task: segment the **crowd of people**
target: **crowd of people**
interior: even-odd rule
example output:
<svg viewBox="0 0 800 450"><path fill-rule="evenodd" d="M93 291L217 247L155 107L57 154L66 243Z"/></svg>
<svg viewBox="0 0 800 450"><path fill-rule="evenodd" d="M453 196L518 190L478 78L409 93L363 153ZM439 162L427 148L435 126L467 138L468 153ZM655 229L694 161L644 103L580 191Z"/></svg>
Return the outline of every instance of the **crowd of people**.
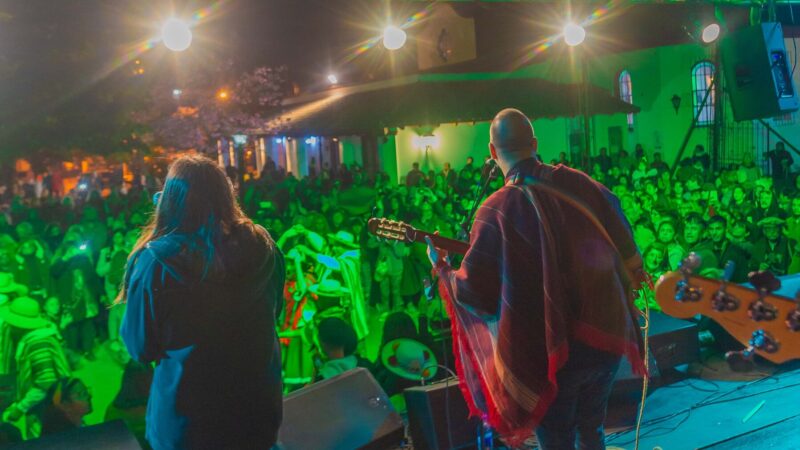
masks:
<svg viewBox="0 0 800 450"><path fill-rule="evenodd" d="M502 177L489 178L491 166L468 159L457 169L446 163L440 170L420 170L418 163L394 185L386 173L368 174L357 165L329 167L300 180L269 161L258 177L245 177L239 191L242 209L272 235L287 260L284 302L277 326L283 354L282 365L285 390L292 390L359 366L369 368L391 396L410 384L385 364L386 343L407 338L447 359L434 341L438 330L447 330L446 315L436 296L425 246L375 238L365 227L369 217L385 217L452 238L466 239L465 223L486 183L489 193L504 186ZM53 186L53 176L24 174L4 181L0 194L7 207L0 219L0 373L13 384L14 398L7 399L0 438L12 441L80 426L92 407L91 391L72 372L95 359L102 345L125 370L122 386L105 417L126 419L132 429L141 431L152 368L130 360L118 333L126 305L116 303L128 257L151 213L159 177L149 176L147 183L103 185L102 179L88 177L69 193ZM800 272L800 180L791 174L792 158L780 142L761 165L748 156L738 164L713 170L709 154L700 145L673 170L660 156L637 145L632 155L623 150L610 154L603 147L587 164L571 163L564 152L553 162L582 169L612 190L630 222L647 270L654 278L675 269L691 251L701 256L700 274L719 278L728 260L736 264L731 281L746 282L749 271L768 270L779 276ZM371 334L379 344L377 355L365 345ZM658 308L651 294L640 299ZM240 182L238 174L231 170L232 183Z"/></svg>

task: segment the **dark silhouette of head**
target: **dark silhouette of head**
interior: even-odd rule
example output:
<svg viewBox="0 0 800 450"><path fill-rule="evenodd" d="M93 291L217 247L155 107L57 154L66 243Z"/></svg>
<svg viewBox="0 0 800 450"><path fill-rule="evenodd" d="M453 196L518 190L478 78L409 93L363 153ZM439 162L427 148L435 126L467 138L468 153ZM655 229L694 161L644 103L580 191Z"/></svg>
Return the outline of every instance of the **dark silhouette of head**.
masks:
<svg viewBox="0 0 800 450"><path fill-rule="evenodd" d="M521 111L511 108L500 111L493 119L490 130L490 142L489 147L492 158L496 160L501 169L506 172L518 161L535 156L538 144L531 121Z"/></svg>

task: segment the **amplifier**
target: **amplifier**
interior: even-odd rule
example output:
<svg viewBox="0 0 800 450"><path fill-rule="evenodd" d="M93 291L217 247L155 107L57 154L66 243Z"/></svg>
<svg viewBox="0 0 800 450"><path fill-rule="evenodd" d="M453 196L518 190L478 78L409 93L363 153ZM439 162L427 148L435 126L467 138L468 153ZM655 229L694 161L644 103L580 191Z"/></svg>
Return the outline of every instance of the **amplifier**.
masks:
<svg viewBox="0 0 800 450"><path fill-rule="evenodd" d="M410 388L404 391L408 415L409 431L415 449L430 450L475 448L481 423L479 419L475 418L470 419L468 409L459 387L457 378L453 377L432 384Z"/></svg>
<svg viewBox="0 0 800 450"><path fill-rule="evenodd" d="M685 320L675 318L659 312L650 312L650 320L649 341L651 352L660 371L697 361L699 357L699 350L698 327L696 323Z"/></svg>

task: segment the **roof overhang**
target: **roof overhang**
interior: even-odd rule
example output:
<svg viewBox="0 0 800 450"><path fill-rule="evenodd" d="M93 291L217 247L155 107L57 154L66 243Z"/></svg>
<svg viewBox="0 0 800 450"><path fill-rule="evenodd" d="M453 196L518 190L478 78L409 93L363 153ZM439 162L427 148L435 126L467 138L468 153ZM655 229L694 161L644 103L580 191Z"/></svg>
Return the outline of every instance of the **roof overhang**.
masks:
<svg viewBox="0 0 800 450"><path fill-rule="evenodd" d="M496 74L422 74L384 81L337 88L287 99L283 104L283 112L260 132L267 134L335 136L356 135L382 135L393 129L409 126L434 126L445 123L471 123L491 120L501 109L513 107L521 110L533 120L543 118L573 117L583 114L583 98L588 99L588 114L601 115L638 112L640 108L622 101L606 90L590 84L584 90L582 84L570 83L558 83L544 79Z"/></svg>

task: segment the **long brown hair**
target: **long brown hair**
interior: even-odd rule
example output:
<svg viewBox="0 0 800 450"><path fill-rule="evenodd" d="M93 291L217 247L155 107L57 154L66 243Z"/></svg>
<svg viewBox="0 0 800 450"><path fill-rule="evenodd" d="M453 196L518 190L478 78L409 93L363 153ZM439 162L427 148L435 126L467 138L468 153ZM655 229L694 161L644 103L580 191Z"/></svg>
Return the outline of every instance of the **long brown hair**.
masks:
<svg viewBox="0 0 800 450"><path fill-rule="evenodd" d="M204 257L203 275L221 262L219 251L223 237L229 234L234 230L242 228L266 244L270 251L274 251L274 242L266 231L252 222L244 213L238 205L233 187L225 172L213 161L203 156L191 155L179 158L171 164L162 192L157 202L155 212L143 230L129 257L129 262L124 280L128 280L128 274L135 262L134 258L148 243L171 233L179 233L192 236L199 245ZM123 284L116 302L124 302L127 287Z"/></svg>

